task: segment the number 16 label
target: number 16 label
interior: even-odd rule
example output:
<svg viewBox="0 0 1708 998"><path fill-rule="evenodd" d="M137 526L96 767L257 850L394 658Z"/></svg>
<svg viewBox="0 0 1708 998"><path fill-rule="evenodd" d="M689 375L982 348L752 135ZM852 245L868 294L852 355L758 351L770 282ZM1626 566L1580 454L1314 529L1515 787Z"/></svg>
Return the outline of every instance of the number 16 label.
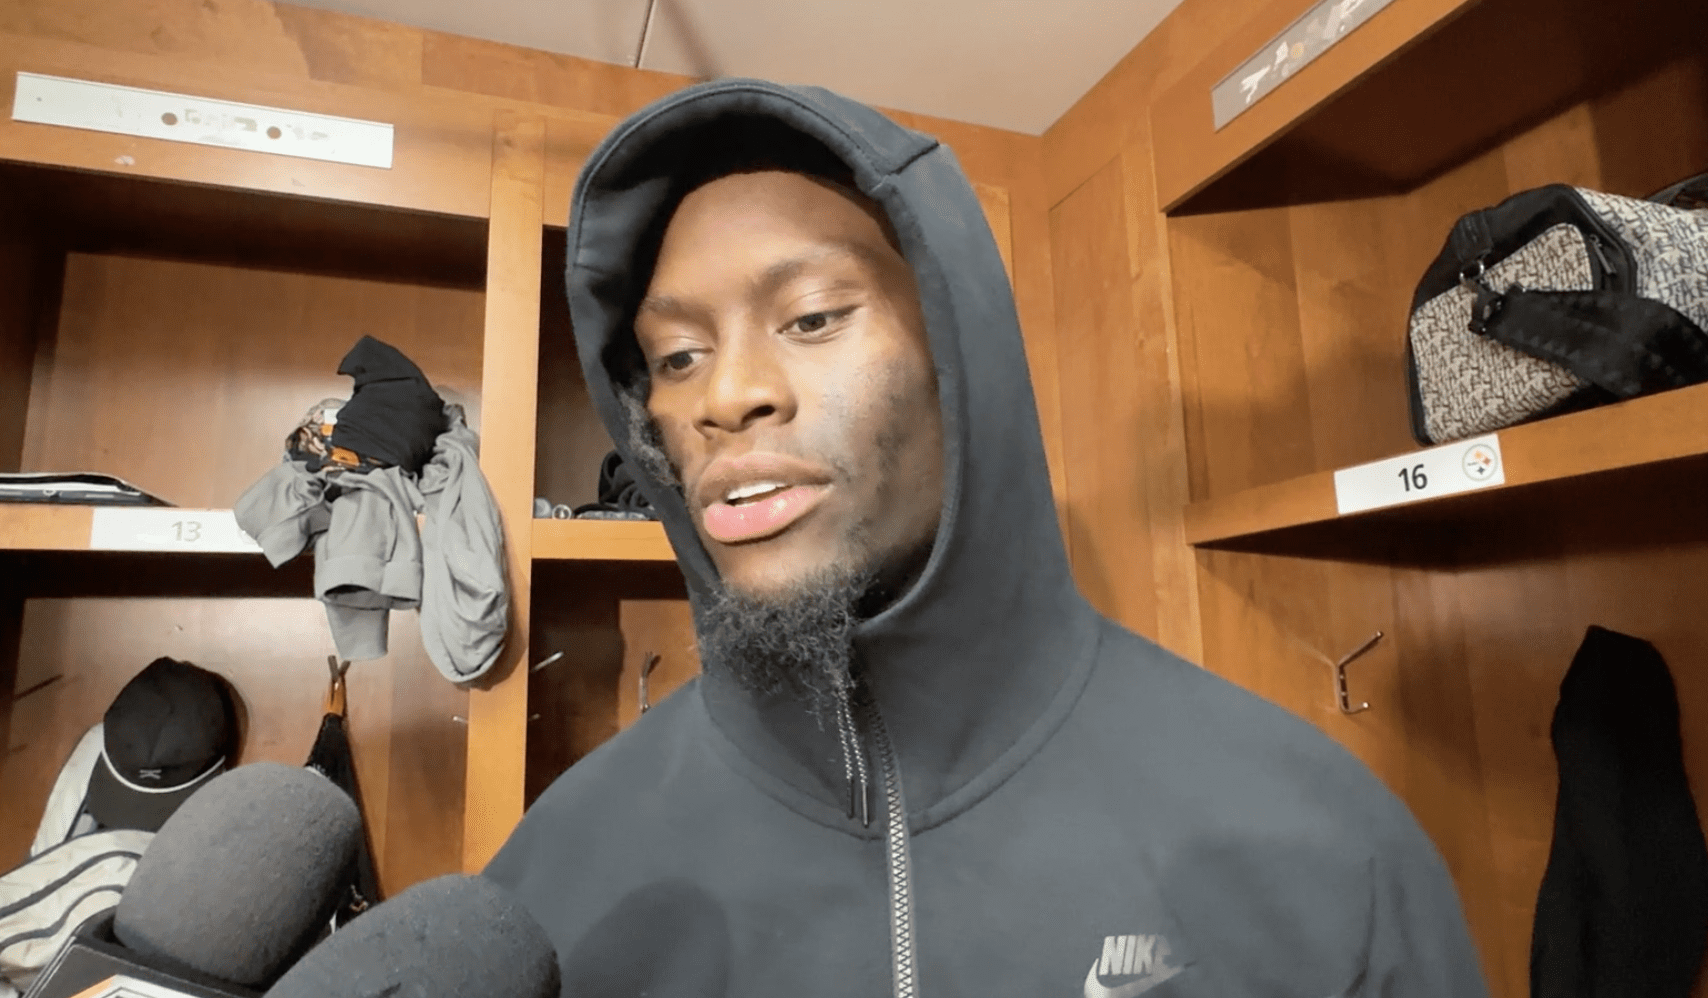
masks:
<svg viewBox="0 0 1708 998"><path fill-rule="evenodd" d="M1337 511L1342 515L1441 497L1505 484L1504 468L1497 434L1491 434L1334 472Z"/></svg>

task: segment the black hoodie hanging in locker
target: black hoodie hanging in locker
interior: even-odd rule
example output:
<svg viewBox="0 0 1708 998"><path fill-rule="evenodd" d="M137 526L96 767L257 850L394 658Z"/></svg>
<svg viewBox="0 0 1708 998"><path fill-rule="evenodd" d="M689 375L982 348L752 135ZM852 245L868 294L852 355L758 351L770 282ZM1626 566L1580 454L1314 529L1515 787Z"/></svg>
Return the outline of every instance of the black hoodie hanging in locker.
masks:
<svg viewBox="0 0 1708 998"><path fill-rule="evenodd" d="M1551 853L1539 891L1531 951L1531 998L1686 998L1692 991L1708 936L1708 851L1684 769L1676 690L1664 660L1650 642L1592 625L1562 683L1550 733L1559 764L1559 788Z"/></svg>

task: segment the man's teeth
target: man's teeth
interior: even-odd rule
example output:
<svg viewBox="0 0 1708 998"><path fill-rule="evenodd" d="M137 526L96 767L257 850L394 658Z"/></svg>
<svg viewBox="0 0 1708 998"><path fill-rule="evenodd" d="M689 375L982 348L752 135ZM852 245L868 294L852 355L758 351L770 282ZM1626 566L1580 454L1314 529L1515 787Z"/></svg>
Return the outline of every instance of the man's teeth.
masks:
<svg viewBox="0 0 1708 998"><path fill-rule="evenodd" d="M775 482L757 482L734 489L727 493L725 501L731 503L754 497L778 490L787 488L786 484Z"/></svg>

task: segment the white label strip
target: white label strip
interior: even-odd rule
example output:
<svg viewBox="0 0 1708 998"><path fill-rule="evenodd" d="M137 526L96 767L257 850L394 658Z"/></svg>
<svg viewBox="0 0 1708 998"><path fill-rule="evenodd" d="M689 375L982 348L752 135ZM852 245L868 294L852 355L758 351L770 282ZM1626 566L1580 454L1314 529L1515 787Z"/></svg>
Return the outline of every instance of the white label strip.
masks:
<svg viewBox="0 0 1708 998"><path fill-rule="evenodd" d="M394 130L390 124L351 119L75 79L18 72L12 116L14 120L205 145L228 147L302 158L389 169L393 158Z"/></svg>
<svg viewBox="0 0 1708 998"><path fill-rule="evenodd" d="M198 552L203 553L261 553L261 547L237 526L233 510L191 509L151 507L96 507L93 511L89 548L93 550Z"/></svg>
<svg viewBox="0 0 1708 998"><path fill-rule="evenodd" d="M1504 466L1497 434L1490 434L1380 461L1335 471L1334 480L1338 511L1341 515L1426 500L1505 484Z"/></svg>
<svg viewBox="0 0 1708 998"><path fill-rule="evenodd" d="M1219 130L1349 33L1359 27L1394 0L1321 0L1243 64L1211 88L1214 130Z"/></svg>

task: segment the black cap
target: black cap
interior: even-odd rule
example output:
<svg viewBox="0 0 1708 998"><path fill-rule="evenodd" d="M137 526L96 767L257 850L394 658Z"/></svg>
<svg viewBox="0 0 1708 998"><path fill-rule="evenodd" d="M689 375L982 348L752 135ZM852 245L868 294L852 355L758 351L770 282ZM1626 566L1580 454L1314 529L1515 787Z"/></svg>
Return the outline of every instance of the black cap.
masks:
<svg viewBox="0 0 1708 998"><path fill-rule="evenodd" d="M119 692L105 714L103 752L90 778L85 807L102 827L157 831L184 800L225 769L237 749L238 731L234 695L223 677L185 662L163 657L148 665Z"/></svg>

